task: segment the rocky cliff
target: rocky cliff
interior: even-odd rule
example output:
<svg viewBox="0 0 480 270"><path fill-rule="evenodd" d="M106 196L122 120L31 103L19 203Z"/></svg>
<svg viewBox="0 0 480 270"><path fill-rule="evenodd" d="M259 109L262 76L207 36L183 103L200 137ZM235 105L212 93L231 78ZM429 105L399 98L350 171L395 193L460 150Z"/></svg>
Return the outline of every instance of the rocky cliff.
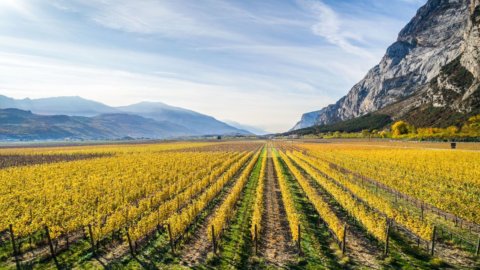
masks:
<svg viewBox="0 0 480 270"><path fill-rule="evenodd" d="M438 100L434 103L437 107L445 105L438 93L437 89L444 89L445 76L449 77L448 72L456 62L467 70L474 78L478 78L479 67L478 62L478 27L475 27L475 22L478 12L476 8L479 0L429 0L399 34L397 41L388 48L386 53L379 64L369 71L365 78L354 86L345 97L341 98L338 102L317 111L304 114L301 121L297 123L293 129L298 129L316 125L324 125L350 119L383 109L409 99L408 105L415 102L416 106L408 106L410 110L430 102L435 92ZM467 111L471 106L462 101L457 107ZM404 116L409 110L401 110L404 114L394 113L393 118ZM440 86L435 89L433 81L438 81Z"/></svg>
<svg viewBox="0 0 480 270"><path fill-rule="evenodd" d="M442 127L459 124L466 120L471 115L480 113L480 4L480 0L471 0L467 15L468 23L464 31L464 36L459 56L441 68L439 74L432 79L429 83L423 86L413 95L401 101L386 107L379 111L398 119L404 119L418 126L437 126Z"/></svg>

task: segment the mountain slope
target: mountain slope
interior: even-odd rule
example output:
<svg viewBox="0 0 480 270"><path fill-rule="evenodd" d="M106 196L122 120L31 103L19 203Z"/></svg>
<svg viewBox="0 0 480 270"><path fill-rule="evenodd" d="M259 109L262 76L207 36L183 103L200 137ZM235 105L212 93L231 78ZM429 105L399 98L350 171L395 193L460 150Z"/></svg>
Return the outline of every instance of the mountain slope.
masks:
<svg viewBox="0 0 480 270"><path fill-rule="evenodd" d="M378 65L369 71L365 78L353 87L346 96L342 98L336 103L317 111L304 114L299 122L295 125L293 129L305 128L314 125L321 125L330 124L364 115L386 107L402 100L417 93L429 85L431 80L438 77L443 66L459 57L462 53L465 43L464 34L469 25L470 9L468 0L430 0L419 10L416 15L399 34L397 41L388 48L386 54Z"/></svg>
<svg viewBox="0 0 480 270"><path fill-rule="evenodd" d="M82 97L58 97L35 99L30 99L28 98L19 100L0 95L0 108L14 108L31 111L37 114L48 115L60 115L83 116L93 116L101 114L120 112L118 110L101 103L81 98Z"/></svg>
<svg viewBox="0 0 480 270"><path fill-rule="evenodd" d="M233 127L212 117L189 110L177 107L170 106L166 104L158 102L141 102L130 106L118 107L118 109L124 112L140 115L144 117L151 118L158 121L168 121L174 124L187 127L195 133L191 135L238 135L236 134L245 135L250 135L251 133L247 131Z"/></svg>
<svg viewBox="0 0 480 270"><path fill-rule="evenodd" d="M169 135L174 134L179 134L183 136L224 135L251 135L251 133L242 129L235 128L212 117L189 110L171 106L158 102L144 102L122 107L111 107L101 103L77 97L57 97L37 99L15 99L0 95L0 109L14 108L22 110L30 111L35 114L44 115L62 115L91 117L106 114L110 114L110 121L109 126L113 125L112 121L119 121L115 124L120 125L124 124L123 120L118 117L113 118L113 114L130 115L134 114L140 116L153 119L156 123L150 122L154 126L160 122L165 127L171 127ZM158 135L165 135L164 132ZM130 121L133 118L129 117Z"/></svg>
<svg viewBox="0 0 480 270"><path fill-rule="evenodd" d="M9 139L14 140L52 140L75 139L93 140L96 139L116 139L128 137L135 138L143 138L162 139L188 135L191 131L182 127L166 122L159 122L139 116L124 114L106 114L93 117L88 117L57 115L50 116L33 114L29 111L25 111L17 109L0 109L0 139L3 140Z"/></svg>
<svg viewBox="0 0 480 270"><path fill-rule="evenodd" d="M458 125L466 121L469 116L480 113L480 2L477 0L471 2L468 26L466 27L461 55L443 67L438 76L432 79L428 84L424 86L415 94L395 104L386 107L380 112L388 114L397 119L404 119L416 126L431 126L446 127L452 125Z"/></svg>
<svg viewBox="0 0 480 270"><path fill-rule="evenodd" d="M256 135L265 135L271 133L267 131L257 127L243 124L233 121L227 120L222 121L233 127L247 131Z"/></svg>

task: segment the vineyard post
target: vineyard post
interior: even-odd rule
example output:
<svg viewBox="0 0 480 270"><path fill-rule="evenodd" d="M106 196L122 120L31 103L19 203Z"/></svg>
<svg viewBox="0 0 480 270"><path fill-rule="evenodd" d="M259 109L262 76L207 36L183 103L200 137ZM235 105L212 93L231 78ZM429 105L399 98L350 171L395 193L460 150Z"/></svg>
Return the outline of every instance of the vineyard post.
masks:
<svg viewBox="0 0 480 270"><path fill-rule="evenodd" d="M66 248L69 249L70 249L70 245L68 233L65 234L66 240Z"/></svg>
<svg viewBox="0 0 480 270"><path fill-rule="evenodd" d="M15 242L15 238L13 230L13 225L11 224L9 225L9 229L11 240L11 242L13 250L13 254L15 259L16 267L17 269L21 269L20 264L18 257L18 254Z"/></svg>
<svg viewBox="0 0 480 270"><path fill-rule="evenodd" d="M51 254L52 257L57 268L57 269L61 269L60 268L58 261L56 257L55 250L53 245L52 240L50 235L48 226L45 226L45 231L47 238Z"/></svg>
<svg viewBox="0 0 480 270"><path fill-rule="evenodd" d="M345 222L343 230L342 249L342 254L345 254L346 250L346 239L347 229L347 225Z"/></svg>
<svg viewBox="0 0 480 270"><path fill-rule="evenodd" d="M160 235L160 205L157 210L157 230Z"/></svg>
<svg viewBox="0 0 480 270"><path fill-rule="evenodd" d="M436 239L436 226L433 226L432 238L431 249L431 256L434 256L435 243Z"/></svg>
<svg viewBox="0 0 480 270"><path fill-rule="evenodd" d="M386 235L385 246L384 250L384 254L385 256L388 255L389 251L390 230L390 226L391 226L390 222L387 220Z"/></svg>
<svg viewBox="0 0 480 270"><path fill-rule="evenodd" d="M211 225L211 235L212 239L213 253L216 254L217 250L216 244L215 233L214 225Z"/></svg>
<svg viewBox="0 0 480 270"><path fill-rule="evenodd" d="M254 231L255 229L255 234L254 238L255 242L255 255L259 254L258 253L258 237L257 224L255 224Z"/></svg>
<svg viewBox="0 0 480 270"><path fill-rule="evenodd" d="M298 226L298 249L301 256L303 254L301 246L301 228L299 223Z"/></svg>
<svg viewBox="0 0 480 270"><path fill-rule="evenodd" d="M167 226L168 229L169 237L172 253L173 254L175 254L175 249L174 242L172 234L171 226L169 222Z"/></svg>
<svg viewBox="0 0 480 270"><path fill-rule="evenodd" d="M476 252L475 255L478 257L480 253L480 235L479 235L476 248Z"/></svg>
<svg viewBox="0 0 480 270"><path fill-rule="evenodd" d="M424 219L424 206L422 202L421 207L421 221L425 220Z"/></svg>
<svg viewBox="0 0 480 270"><path fill-rule="evenodd" d="M91 245L92 249L92 253L95 257L96 253L95 244L94 240L92 227L90 223L88 226L88 227L90 238Z"/></svg>
<svg viewBox="0 0 480 270"><path fill-rule="evenodd" d="M129 247L132 257L135 257L135 254L133 246L131 241L131 237L130 236L128 227L125 227L125 230L126 234Z"/></svg>

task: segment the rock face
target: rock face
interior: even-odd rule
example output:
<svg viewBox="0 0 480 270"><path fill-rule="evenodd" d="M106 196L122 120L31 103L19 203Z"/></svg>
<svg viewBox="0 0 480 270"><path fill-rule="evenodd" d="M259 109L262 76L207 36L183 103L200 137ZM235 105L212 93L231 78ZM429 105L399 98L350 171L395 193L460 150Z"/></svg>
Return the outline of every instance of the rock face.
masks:
<svg viewBox="0 0 480 270"><path fill-rule="evenodd" d="M388 48L385 55L379 64L369 71L365 78L354 86L346 96L342 98L336 103L317 111L304 114L301 121L297 123L293 129L298 129L316 125L330 124L364 115L386 107L418 93L426 88L433 79L437 79L444 66L464 55L478 55L478 30L469 30L472 25L470 18L475 11L474 7L479 0L444 0L429 0L426 5L419 9L416 15L399 34L397 41ZM474 59L469 56L460 61L470 72L478 74L478 58Z"/></svg>
<svg viewBox="0 0 480 270"><path fill-rule="evenodd" d="M427 84L423 86L413 95L395 104L389 106L379 111L398 119L402 118L418 126L435 126L444 127L450 125L459 125L467 118L472 115L480 113L480 4L480 0L472 0L470 3L469 12L467 16L468 22L464 32L464 37L459 56L441 68L440 73Z"/></svg>

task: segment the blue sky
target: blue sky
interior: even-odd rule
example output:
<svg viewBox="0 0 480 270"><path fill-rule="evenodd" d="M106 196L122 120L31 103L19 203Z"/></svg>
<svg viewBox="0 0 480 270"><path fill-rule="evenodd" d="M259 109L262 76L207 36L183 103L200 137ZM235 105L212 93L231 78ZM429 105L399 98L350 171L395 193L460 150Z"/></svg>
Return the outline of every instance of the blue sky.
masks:
<svg viewBox="0 0 480 270"><path fill-rule="evenodd" d="M388 46L394 42L399 31L415 14L417 9L427 0L245 0L241 1L199 0L0 0L0 94L17 98L77 95L112 105L124 105L141 101L159 101L208 114L222 120L230 120L258 127L273 132L283 131L291 128L304 112L315 110L334 102L342 96L380 60Z"/></svg>

